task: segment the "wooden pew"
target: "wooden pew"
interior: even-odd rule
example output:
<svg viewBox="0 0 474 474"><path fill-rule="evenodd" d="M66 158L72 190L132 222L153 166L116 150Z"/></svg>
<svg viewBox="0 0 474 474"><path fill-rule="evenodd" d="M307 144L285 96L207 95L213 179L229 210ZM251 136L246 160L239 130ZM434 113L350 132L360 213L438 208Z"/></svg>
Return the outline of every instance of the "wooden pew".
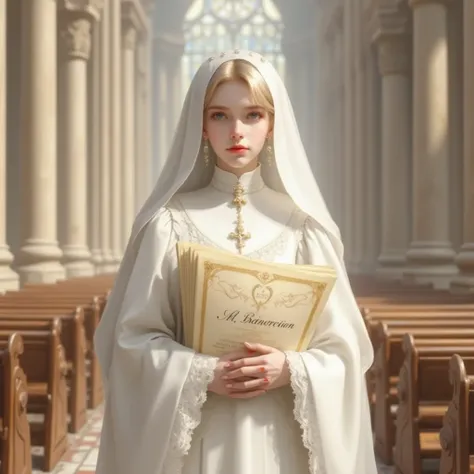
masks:
<svg viewBox="0 0 474 474"><path fill-rule="evenodd" d="M474 319L432 322L430 326L426 320L395 321L383 323L379 322L375 331L376 343L375 358L373 368L375 392L374 413L373 423L375 439L374 441L376 453L385 464L393 464L393 450L395 439L394 410L396 410L398 399L397 387L399 380L399 375L404 359L404 353L402 347L403 336L408 332L414 337L417 344L423 344L423 339L428 339L430 343L433 338L437 339L438 345L447 346L455 345L457 341L461 343L467 338L474 340Z"/></svg>
<svg viewBox="0 0 474 474"><path fill-rule="evenodd" d="M0 473L5 474L31 474L32 470L30 429L27 417L27 382L25 374L20 364L20 358L24 351L23 338L17 333L10 335L4 345L0 345Z"/></svg>
<svg viewBox="0 0 474 474"><path fill-rule="evenodd" d="M86 401L87 389L85 362L86 352L84 321L84 314L81 307L71 310L71 306L55 308L48 306L44 308L12 305L7 308L0 308L0 327L4 324L4 320L16 320L19 324L23 319L45 321L51 321L60 318L62 326L61 341L64 348L68 371L67 379L69 391L68 404L68 410L71 418L70 431L76 433L84 426L87 420L87 405Z"/></svg>
<svg viewBox="0 0 474 474"><path fill-rule="evenodd" d="M64 355L64 349L60 341L61 321L57 319L53 321L24 321L20 324L12 319L9 329L5 329L6 323L0 330L0 347L6 347L12 333L16 332L22 336L24 345L24 350L20 357L20 363L26 375L28 400L27 405L27 413L44 413L44 422L40 423L30 421L31 444L44 446L44 457L42 469L49 472L54 468L68 448L67 425L66 363ZM28 323L29 327L25 328Z"/></svg>
<svg viewBox="0 0 474 474"><path fill-rule="evenodd" d="M452 398L443 421L443 427L440 433L441 454L439 474L468 474L474 472L474 372L466 370L467 363L466 359L454 354L450 362L449 378L453 389ZM472 366L472 360L468 364Z"/></svg>
<svg viewBox="0 0 474 474"><path fill-rule="evenodd" d="M412 335L406 334L403 340L403 347L405 356L399 377L398 393L399 403L396 418L396 440L394 454L395 474L421 474L422 460L427 459L439 459L441 452L439 433L444 415L447 410L452 391L448 379L448 370L451 357L456 353L469 359L473 364L467 370L474 370L474 344L474 339L466 339L462 345L459 340L450 346L440 345L438 339L424 340L422 344L416 344Z"/></svg>
<svg viewBox="0 0 474 474"><path fill-rule="evenodd" d="M91 409L97 408L103 402L103 391L99 363L93 345L93 338L106 302L98 296L94 296L78 294L72 294L68 292L47 291L37 292L30 292L21 291L9 293L0 297L0 309L13 306L31 309L40 308L52 308L56 309L61 308L71 308L80 307L84 314L84 321L86 352L87 406Z"/></svg>
<svg viewBox="0 0 474 474"><path fill-rule="evenodd" d="M460 307L455 305L417 305L414 309L410 304L408 308L397 306L386 306L375 309L363 314L368 333L374 348L374 353L376 353L378 346L377 336L374 333L376 327L381 321L389 323L393 326L399 325L401 328L413 320L418 320L417 327L424 323L420 321L426 321L426 324L430 326L434 323L446 324L455 318L457 320L470 321L474 319L474 308L466 310L464 305ZM372 367L366 374L367 386L370 407L373 425L374 430L375 426L376 381L375 364Z"/></svg>

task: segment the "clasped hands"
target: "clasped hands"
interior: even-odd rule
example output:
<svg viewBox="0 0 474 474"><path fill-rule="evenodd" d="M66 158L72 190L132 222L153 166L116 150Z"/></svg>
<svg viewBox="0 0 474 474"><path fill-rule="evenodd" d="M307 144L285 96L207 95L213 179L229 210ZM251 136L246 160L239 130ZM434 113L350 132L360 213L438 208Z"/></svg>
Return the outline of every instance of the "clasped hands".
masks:
<svg viewBox="0 0 474 474"><path fill-rule="evenodd" d="M219 359L214 374L214 379L208 387L211 392L237 399L247 399L259 396L270 390L287 385L291 379L285 354L281 351L271 347L260 344L245 343L245 349L227 354Z"/></svg>

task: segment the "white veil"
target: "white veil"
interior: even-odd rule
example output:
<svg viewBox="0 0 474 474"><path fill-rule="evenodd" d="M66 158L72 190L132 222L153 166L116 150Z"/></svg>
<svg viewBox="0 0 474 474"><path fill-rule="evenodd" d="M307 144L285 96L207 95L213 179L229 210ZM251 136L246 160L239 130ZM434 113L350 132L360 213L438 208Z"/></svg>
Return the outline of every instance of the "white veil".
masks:
<svg viewBox="0 0 474 474"><path fill-rule="evenodd" d="M122 301L137 255L144 229L150 221L175 193L182 190L188 191L204 187L209 183L213 171L212 167L205 167L202 157L202 128L204 99L207 86L216 69L226 61L238 59L245 60L255 66L267 83L273 98L275 109L273 144L276 165L269 166L266 160L262 160L262 175L266 185L275 190L287 193L300 208L314 219L327 234L341 262L342 268L343 248L338 228L329 213L314 176L301 141L293 111L286 89L283 82L271 63L258 54L248 51L235 50L221 54L204 62L194 77L184 103L181 115L167 160L153 191L136 217L128 244L112 291L95 336L95 349L100 362L104 382L106 386L111 362L118 316L120 312Z"/></svg>

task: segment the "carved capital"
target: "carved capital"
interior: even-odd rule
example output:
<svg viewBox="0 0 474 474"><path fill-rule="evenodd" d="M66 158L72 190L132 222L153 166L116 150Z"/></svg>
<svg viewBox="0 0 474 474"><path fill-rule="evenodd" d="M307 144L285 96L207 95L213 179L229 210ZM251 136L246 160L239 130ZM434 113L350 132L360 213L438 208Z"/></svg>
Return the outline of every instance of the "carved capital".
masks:
<svg viewBox="0 0 474 474"><path fill-rule="evenodd" d="M121 15L123 24L130 24L134 26L134 27L141 36L147 35L148 31L149 20L145 8L145 3L140 0L121 0Z"/></svg>
<svg viewBox="0 0 474 474"><path fill-rule="evenodd" d="M378 65L381 76L398 74L402 74L406 75L410 72L411 64L410 44L407 36L393 35L395 36L384 36L378 43Z"/></svg>
<svg viewBox="0 0 474 474"><path fill-rule="evenodd" d="M100 16L100 13L104 7L105 0L58 0L58 10L61 12L70 13L85 17L91 20L98 20Z"/></svg>
<svg viewBox="0 0 474 474"><path fill-rule="evenodd" d="M406 4L399 1L389 0L385 1L381 1L372 18L372 37L373 41L377 41L387 35L391 36L396 35L409 35L411 32L411 25L410 18L411 14Z"/></svg>
<svg viewBox="0 0 474 474"><path fill-rule="evenodd" d="M66 19L60 23L60 36L61 42L60 44L63 55L67 58L82 59L86 60L89 58L91 49L91 22L87 19L80 17L73 16Z"/></svg>
<svg viewBox="0 0 474 474"><path fill-rule="evenodd" d="M137 46L138 34L137 30L133 25L129 23L123 22L122 29L122 48L129 50L135 50Z"/></svg>

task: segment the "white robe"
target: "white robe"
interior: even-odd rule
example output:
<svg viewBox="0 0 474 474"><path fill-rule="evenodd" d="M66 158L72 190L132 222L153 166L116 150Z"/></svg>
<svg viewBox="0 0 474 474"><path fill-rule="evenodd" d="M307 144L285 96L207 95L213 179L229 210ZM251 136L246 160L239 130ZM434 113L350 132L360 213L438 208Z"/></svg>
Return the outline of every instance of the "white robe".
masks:
<svg viewBox="0 0 474 474"><path fill-rule="evenodd" d="M198 242L236 252L235 242L227 237L235 228L236 211L231 202L236 176L217 169L209 187L191 193L176 195L147 227L125 295L112 360L97 474L376 474L362 358L361 342L369 344L361 322L347 317L344 312L357 310L343 270L326 234L285 195L277 193L264 185L259 169L243 176L241 182L249 193L242 213L245 230L252 234L243 252L253 258L288 263L329 264L336 267L340 276L327 305L310 349L302 353L287 352L291 375L291 385L249 400L236 400L207 393L207 386L212 380L217 359L196 353L182 345L182 329L175 243L179 240Z"/></svg>

